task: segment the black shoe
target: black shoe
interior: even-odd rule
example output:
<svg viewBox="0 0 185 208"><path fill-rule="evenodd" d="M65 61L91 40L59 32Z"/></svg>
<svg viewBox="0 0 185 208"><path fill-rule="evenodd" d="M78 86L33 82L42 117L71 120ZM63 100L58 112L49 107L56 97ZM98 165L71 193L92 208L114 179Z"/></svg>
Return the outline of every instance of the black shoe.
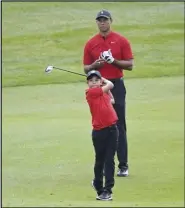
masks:
<svg viewBox="0 0 185 208"><path fill-rule="evenodd" d="M98 195L96 198L97 200L108 201L112 200L112 196L109 192L105 191L103 192L101 193L103 194Z"/></svg>
<svg viewBox="0 0 185 208"><path fill-rule="evenodd" d="M117 176L120 177L127 177L129 175L128 168L129 167L123 167L125 168L118 169Z"/></svg>

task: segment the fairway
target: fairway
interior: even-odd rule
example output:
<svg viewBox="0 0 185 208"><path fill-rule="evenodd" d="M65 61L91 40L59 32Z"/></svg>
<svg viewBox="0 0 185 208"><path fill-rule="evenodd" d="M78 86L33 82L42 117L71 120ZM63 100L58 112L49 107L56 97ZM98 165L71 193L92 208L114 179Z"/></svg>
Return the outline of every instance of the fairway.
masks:
<svg viewBox="0 0 185 208"><path fill-rule="evenodd" d="M184 3L175 2L38 2L2 2L2 9L2 165L2 201L3 207L91 207L184 207L184 201ZM86 83L83 77L61 71L54 70L51 74L44 74L45 66L51 65L80 73L83 73L83 49L85 42L97 32L95 16L102 8L110 11L113 17L112 29L130 40L134 55L134 68L132 72L125 71L125 82L127 90L127 118L129 161L129 177L123 178L114 177L116 181L114 190L113 201L109 202L99 202L95 200L96 194L90 185L93 178L94 151L91 139L91 116L85 98ZM116 172L118 162L116 156Z"/></svg>
<svg viewBox="0 0 185 208"><path fill-rule="evenodd" d="M36 86L29 86L3 89L3 185L3 206L120 206L124 207L131 206L166 206L170 207L179 206L183 206L183 173L184 169L183 162L183 117L184 113L183 104L183 77L177 77L175 78L135 79L130 79L126 81L128 95L127 99L128 135L129 142L130 176L127 178L116 178L116 183L114 191L114 201L110 202L96 202L95 197L95 193L90 184L93 174L93 170L94 154L90 135L91 127L89 110L84 98L85 83L75 84Z"/></svg>

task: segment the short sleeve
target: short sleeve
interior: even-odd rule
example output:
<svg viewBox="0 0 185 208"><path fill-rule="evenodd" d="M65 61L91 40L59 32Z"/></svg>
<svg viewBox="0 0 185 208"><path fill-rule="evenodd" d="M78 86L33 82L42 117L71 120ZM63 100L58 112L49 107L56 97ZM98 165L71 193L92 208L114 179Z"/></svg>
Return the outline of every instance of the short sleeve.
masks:
<svg viewBox="0 0 185 208"><path fill-rule="evenodd" d="M95 88L91 88L86 91L86 96L89 97L93 98L98 97L103 95L103 91L101 87L97 87Z"/></svg>
<svg viewBox="0 0 185 208"><path fill-rule="evenodd" d="M132 51L130 42L125 38L122 38L122 42L121 40L122 44L121 43L122 52L122 56L123 60L133 59L133 52Z"/></svg>
<svg viewBox="0 0 185 208"><path fill-rule="evenodd" d="M90 52L90 48L88 47L90 47L89 42L87 42L84 48L83 60L83 64L85 65L89 65L93 63L93 61L92 56Z"/></svg>

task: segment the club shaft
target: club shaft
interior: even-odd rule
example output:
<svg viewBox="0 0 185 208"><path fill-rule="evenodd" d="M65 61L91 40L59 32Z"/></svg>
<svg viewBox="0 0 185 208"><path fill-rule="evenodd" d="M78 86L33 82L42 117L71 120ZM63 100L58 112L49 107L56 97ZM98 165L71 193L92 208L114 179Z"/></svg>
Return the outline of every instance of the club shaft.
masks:
<svg viewBox="0 0 185 208"><path fill-rule="evenodd" d="M71 71L60 68L56 67L53 67L53 68L64 71L74 74L82 76L86 76L87 75L83 74Z"/></svg>

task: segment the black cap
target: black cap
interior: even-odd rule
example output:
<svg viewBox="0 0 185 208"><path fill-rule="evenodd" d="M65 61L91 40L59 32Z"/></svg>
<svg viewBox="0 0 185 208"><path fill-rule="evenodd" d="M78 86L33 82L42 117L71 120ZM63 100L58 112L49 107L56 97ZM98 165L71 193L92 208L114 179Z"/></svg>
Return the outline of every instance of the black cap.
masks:
<svg viewBox="0 0 185 208"><path fill-rule="evenodd" d="M96 17L96 20L101 17L104 17L108 19L108 18L112 19L110 12L106 10L102 10L99 12L98 13Z"/></svg>
<svg viewBox="0 0 185 208"><path fill-rule="evenodd" d="M96 76L101 79L102 76L101 76L100 72L95 70L91 70L91 71L87 73L87 80L89 80L92 76Z"/></svg>

